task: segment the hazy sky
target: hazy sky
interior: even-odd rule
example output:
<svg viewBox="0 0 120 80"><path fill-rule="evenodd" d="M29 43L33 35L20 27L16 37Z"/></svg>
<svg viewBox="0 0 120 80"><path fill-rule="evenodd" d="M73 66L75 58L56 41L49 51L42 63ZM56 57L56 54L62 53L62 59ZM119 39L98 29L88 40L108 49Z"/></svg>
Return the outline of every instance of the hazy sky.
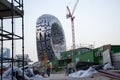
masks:
<svg viewBox="0 0 120 80"><path fill-rule="evenodd" d="M95 41L95 47L97 47L108 44L116 45L120 45L120 0L79 0L79 2L76 9L74 14L75 18L74 20L75 32L75 37L76 45L85 44L93 44ZM67 11L66 6L68 5L71 11L72 11L74 5L76 1L77 0L24 0L24 7L25 13L24 17L25 29L25 53L29 54L30 58L34 61L37 61L36 42L36 22L38 17L44 14L50 14L55 16L58 18L62 25L64 30L66 39L66 43L67 47L70 47L72 45L71 24L70 19L66 19L66 15Z"/></svg>

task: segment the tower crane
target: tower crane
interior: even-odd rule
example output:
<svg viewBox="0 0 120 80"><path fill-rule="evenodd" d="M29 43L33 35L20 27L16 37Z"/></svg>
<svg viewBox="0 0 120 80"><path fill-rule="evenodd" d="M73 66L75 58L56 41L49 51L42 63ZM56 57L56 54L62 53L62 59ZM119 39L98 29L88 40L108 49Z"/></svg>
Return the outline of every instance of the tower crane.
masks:
<svg viewBox="0 0 120 80"><path fill-rule="evenodd" d="M67 20L69 17L71 21L72 33L72 42L73 50L74 50L76 46L75 45L75 35L74 24L74 20L75 16L73 16L74 13L77 5L79 1L80 0L77 0L73 8L73 9L72 13L67 5L67 9L68 13L66 16Z"/></svg>

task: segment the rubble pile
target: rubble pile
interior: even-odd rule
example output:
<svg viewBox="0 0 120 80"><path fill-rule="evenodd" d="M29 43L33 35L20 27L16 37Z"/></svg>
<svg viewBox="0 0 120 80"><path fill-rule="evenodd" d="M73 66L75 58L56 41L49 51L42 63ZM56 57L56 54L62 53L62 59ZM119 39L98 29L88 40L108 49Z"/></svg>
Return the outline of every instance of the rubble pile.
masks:
<svg viewBox="0 0 120 80"><path fill-rule="evenodd" d="M69 74L70 77L89 77L93 75L93 74L99 72L97 71L102 69L105 70L113 69L111 65L108 63L106 63L102 65L95 65L91 66L86 70L80 70L76 72Z"/></svg>
<svg viewBox="0 0 120 80"><path fill-rule="evenodd" d="M24 77L23 74L23 69L21 68L19 68L15 66L13 66L13 73L12 71L12 67L10 67L6 66L7 70L2 73L2 80L12 80L12 76L13 74L13 79L16 80L47 80L49 79L45 78L41 75L35 70L32 69L34 68L26 67L25 66L24 73ZM0 78L1 80L1 75ZM5 68L5 67L4 66L4 68Z"/></svg>

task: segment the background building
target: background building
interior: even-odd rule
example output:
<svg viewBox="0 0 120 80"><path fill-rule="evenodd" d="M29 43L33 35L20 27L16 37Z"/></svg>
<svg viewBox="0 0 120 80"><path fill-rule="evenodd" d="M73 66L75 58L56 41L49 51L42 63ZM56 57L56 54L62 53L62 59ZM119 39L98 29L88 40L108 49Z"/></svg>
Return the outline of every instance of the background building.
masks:
<svg viewBox="0 0 120 80"><path fill-rule="evenodd" d="M1 48L0 51L0 56L3 58L10 58L10 49L8 48L3 48L3 56L1 56Z"/></svg>

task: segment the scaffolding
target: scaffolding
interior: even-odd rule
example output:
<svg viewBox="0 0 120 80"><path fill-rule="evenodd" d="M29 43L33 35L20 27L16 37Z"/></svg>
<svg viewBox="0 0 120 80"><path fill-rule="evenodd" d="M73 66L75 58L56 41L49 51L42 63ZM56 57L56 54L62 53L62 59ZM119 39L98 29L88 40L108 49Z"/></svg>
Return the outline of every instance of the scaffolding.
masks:
<svg viewBox="0 0 120 80"><path fill-rule="evenodd" d="M1 49L0 63L1 65L1 74L2 72L3 64L5 60L10 62L12 66L11 65L12 69L12 80L13 80L13 68L15 60L14 55L15 54L14 50L15 46L14 41L19 40L21 41L22 49L21 47L22 51L23 58L22 61L23 65L22 66L24 71L24 15L23 4L23 0L0 0L0 22L1 20L0 25L1 23L0 28L0 37L1 45L0 43ZM3 53L4 43L5 41L9 41L12 43L8 45L11 45L11 56L13 57L9 58L5 58L3 57ZM21 30L21 34L19 35L15 33L14 32L14 19L20 19L21 27L20 26ZM10 31L9 31L4 28L4 24L8 24L7 23L3 23L7 20L9 19L10 23L11 21L10 25L6 26L8 27L12 30ZM23 74L24 76L24 72L23 70ZM2 80L2 78L1 76L1 80ZM2 76L2 74L0 75Z"/></svg>

